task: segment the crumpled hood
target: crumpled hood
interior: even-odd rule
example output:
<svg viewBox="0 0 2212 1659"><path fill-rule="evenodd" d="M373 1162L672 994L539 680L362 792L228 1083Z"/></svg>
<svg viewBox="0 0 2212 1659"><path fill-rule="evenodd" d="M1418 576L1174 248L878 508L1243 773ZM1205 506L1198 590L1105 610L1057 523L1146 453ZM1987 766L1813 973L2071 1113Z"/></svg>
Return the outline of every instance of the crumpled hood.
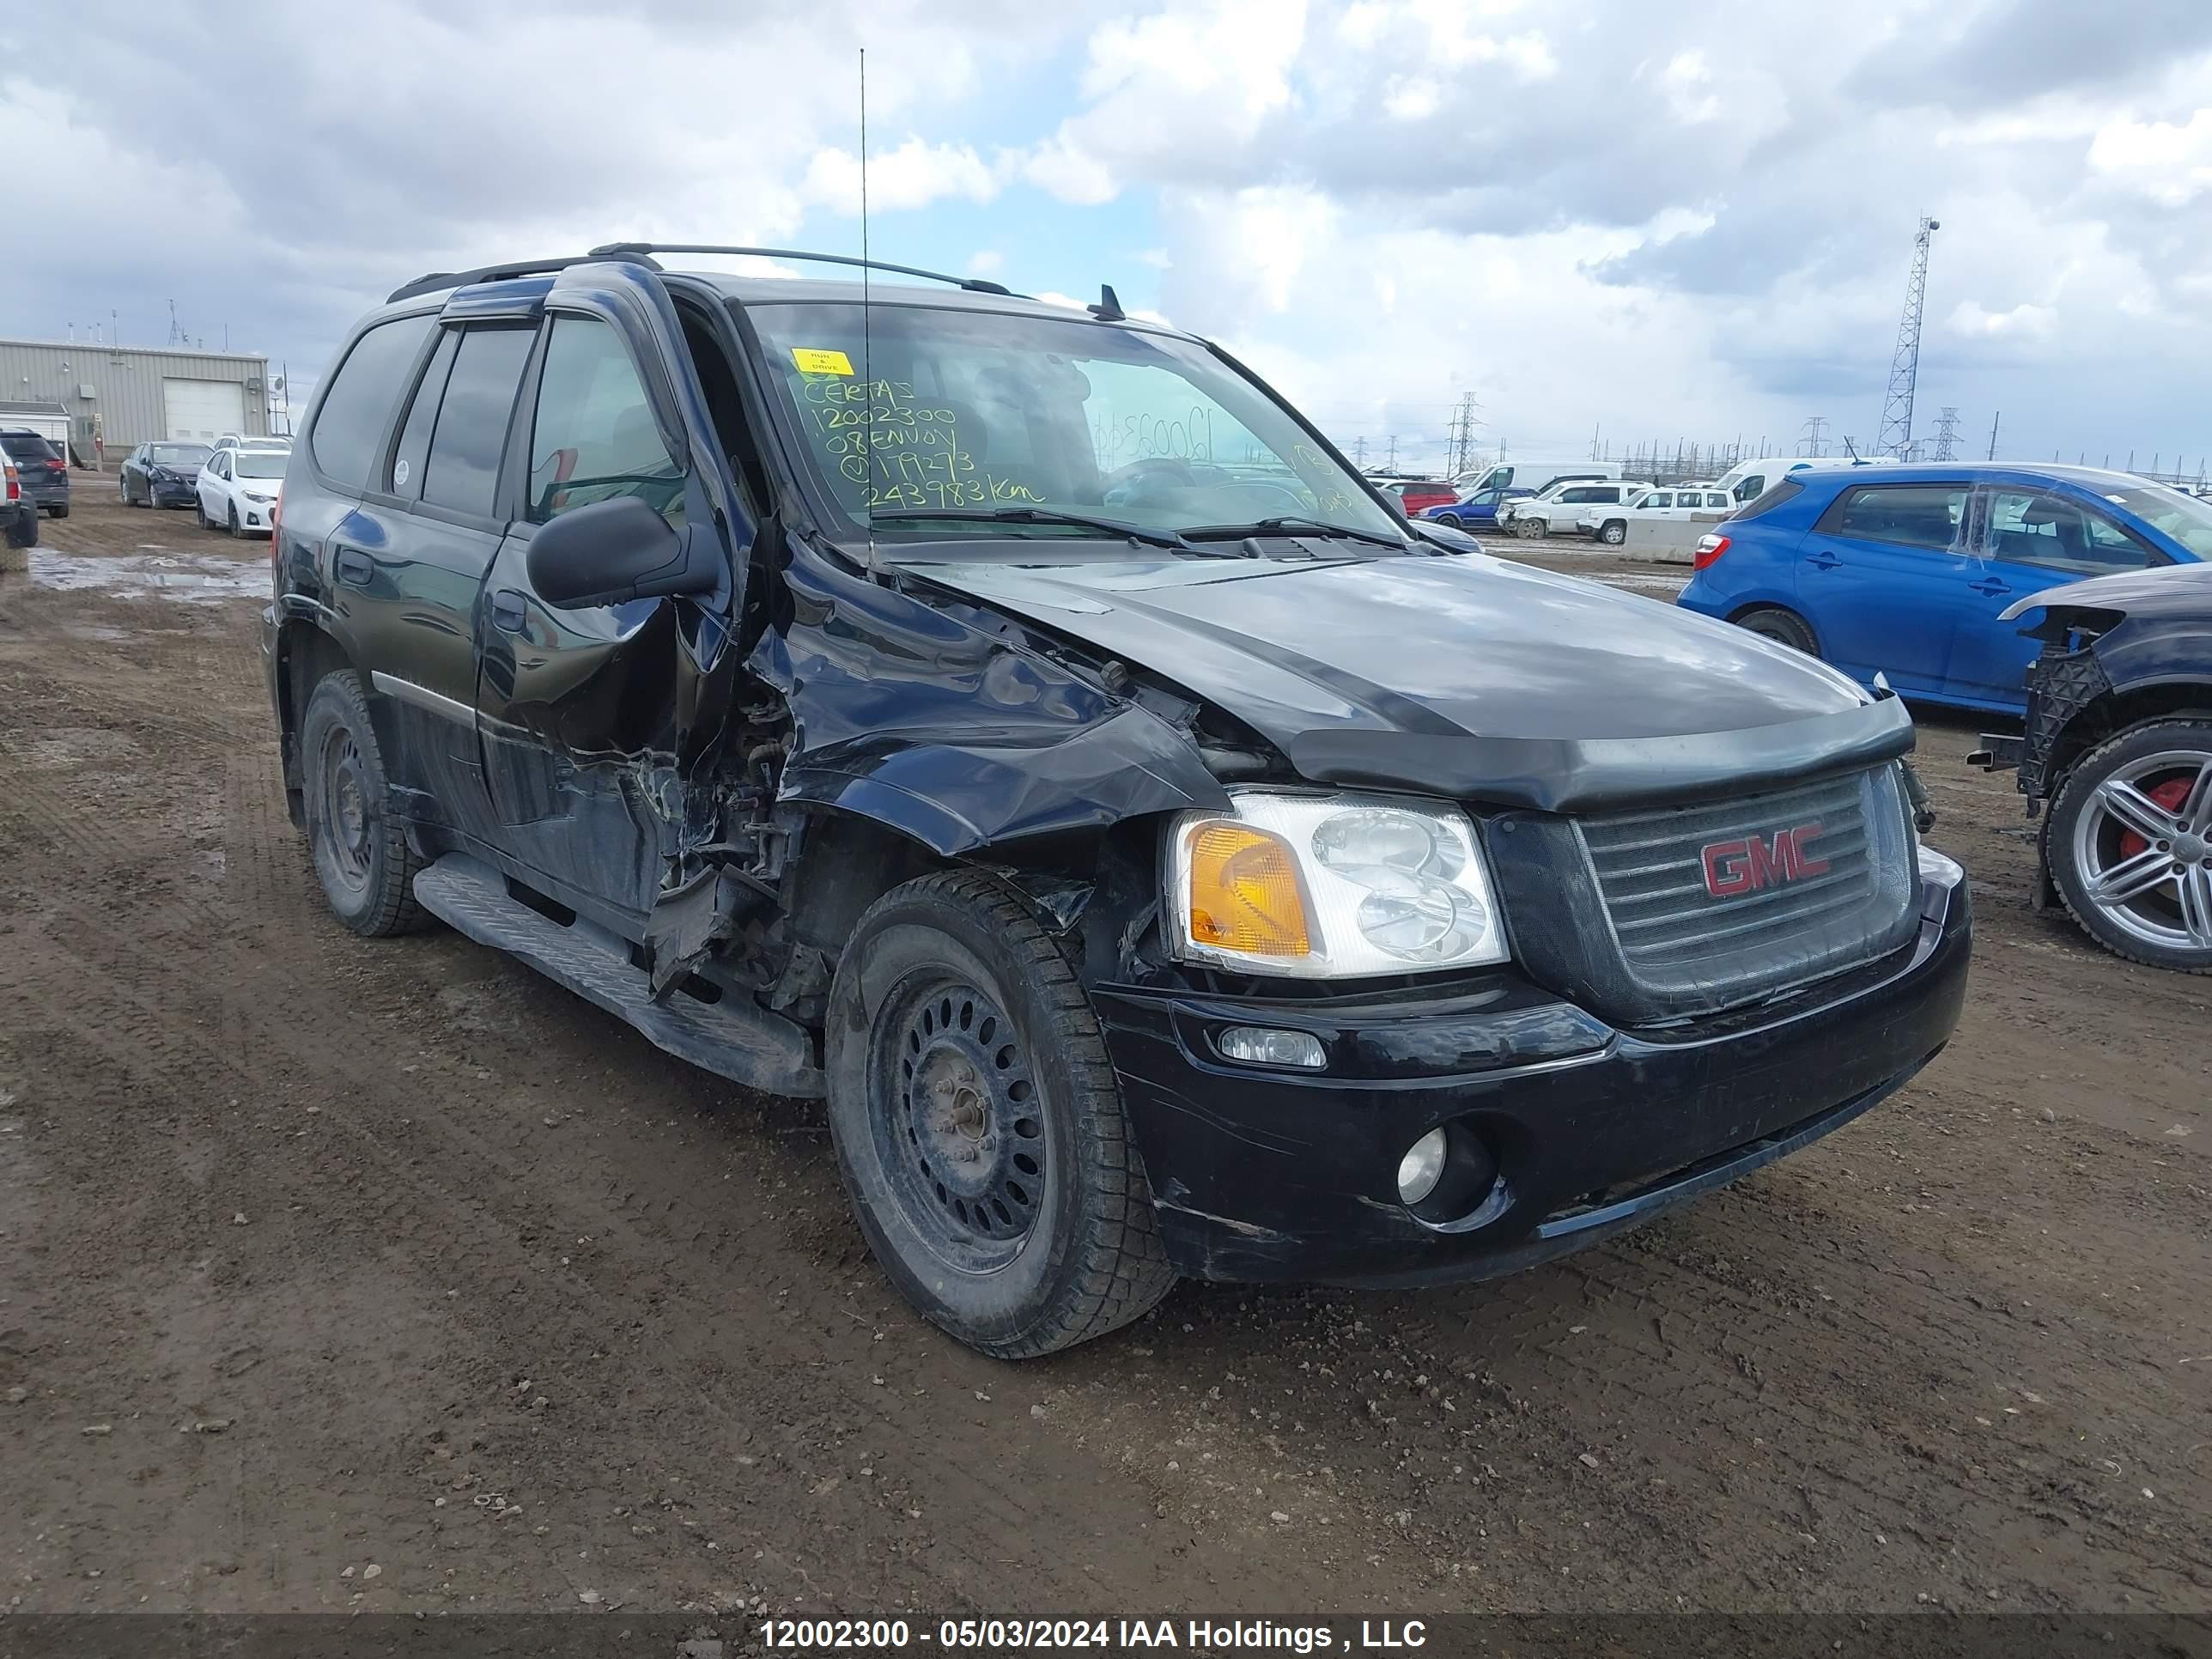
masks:
<svg viewBox="0 0 2212 1659"><path fill-rule="evenodd" d="M1284 750L1302 775L1318 781L1422 788L1558 809L1617 799L1694 795L1756 775L1782 779L1910 747L1911 726L1894 701L1873 706L1851 682L1816 661L1745 632L1637 594L1481 556L1345 557L1340 543L1309 543L1322 557L907 565L914 574L1139 664L1236 714Z"/></svg>

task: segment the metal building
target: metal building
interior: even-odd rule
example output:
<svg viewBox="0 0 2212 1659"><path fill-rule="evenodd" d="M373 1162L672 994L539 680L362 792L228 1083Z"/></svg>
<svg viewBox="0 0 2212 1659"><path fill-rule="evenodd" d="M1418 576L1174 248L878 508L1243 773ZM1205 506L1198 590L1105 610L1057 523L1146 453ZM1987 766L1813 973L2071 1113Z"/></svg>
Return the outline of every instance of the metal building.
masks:
<svg viewBox="0 0 2212 1659"><path fill-rule="evenodd" d="M248 354L0 338L0 402L59 404L68 414L72 459L90 465L100 449L112 459L149 440L182 437L210 441L224 434L259 434L267 433L269 373L266 357Z"/></svg>

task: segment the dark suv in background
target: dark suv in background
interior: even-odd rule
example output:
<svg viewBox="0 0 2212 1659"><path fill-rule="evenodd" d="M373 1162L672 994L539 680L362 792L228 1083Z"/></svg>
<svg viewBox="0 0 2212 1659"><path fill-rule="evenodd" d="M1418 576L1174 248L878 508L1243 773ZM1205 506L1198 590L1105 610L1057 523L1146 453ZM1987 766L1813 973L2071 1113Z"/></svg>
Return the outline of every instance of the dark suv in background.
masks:
<svg viewBox="0 0 2212 1659"><path fill-rule="evenodd" d="M24 497L33 502L39 511L58 520L69 517L70 501L70 483L67 459L44 435L27 428L0 429L0 450L4 450L15 466Z"/></svg>
<svg viewBox="0 0 2212 1659"><path fill-rule="evenodd" d="M1138 1317L1176 1276L1405 1285L1497 1274L1592 1242L1793 1151L1868 1109L1928 1062L1952 1033L1968 971L1968 894L1959 866L1917 846L1902 763L1914 734L1902 707L1772 641L1607 588L1490 559L1451 530L1409 524L1310 425L1217 347L1124 315L1109 289L1086 316L969 280L876 265L867 284L664 271L652 254L769 251L619 245L575 259L424 277L362 321L323 382L284 480L264 642L289 797L333 913L361 934L400 933L431 916L514 954L702 1066L782 1096L822 1097L855 1216L890 1280L922 1314L987 1353L1042 1354Z"/></svg>

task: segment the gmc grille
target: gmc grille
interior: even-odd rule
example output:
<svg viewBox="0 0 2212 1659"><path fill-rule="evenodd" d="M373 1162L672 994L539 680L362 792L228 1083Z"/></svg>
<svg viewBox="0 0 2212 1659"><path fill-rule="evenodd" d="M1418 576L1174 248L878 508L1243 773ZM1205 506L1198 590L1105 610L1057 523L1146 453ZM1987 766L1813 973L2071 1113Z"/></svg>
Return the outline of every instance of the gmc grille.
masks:
<svg viewBox="0 0 2212 1659"><path fill-rule="evenodd" d="M1632 811L1583 818L1577 823L1621 969L1643 1000L1676 1013L1711 1011L1757 999L1863 963L1900 945L1911 935L1916 913L1911 833L1895 765L1714 803ZM1818 825L1796 846L1791 832Z"/></svg>

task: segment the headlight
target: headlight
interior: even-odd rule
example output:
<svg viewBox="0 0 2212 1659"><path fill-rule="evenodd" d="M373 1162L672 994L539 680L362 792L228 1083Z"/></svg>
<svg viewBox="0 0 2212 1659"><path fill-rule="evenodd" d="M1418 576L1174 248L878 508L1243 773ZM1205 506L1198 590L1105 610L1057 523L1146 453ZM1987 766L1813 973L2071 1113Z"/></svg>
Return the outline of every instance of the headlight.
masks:
<svg viewBox="0 0 2212 1659"><path fill-rule="evenodd" d="M1193 959L1258 971L1319 979L1405 973L1505 961L1509 953L1487 876L1467 816L1449 805L1367 795L1307 796L1256 790L1234 793L1231 814L1188 813L1170 830L1167 911L1178 955Z"/></svg>
<svg viewBox="0 0 2212 1659"><path fill-rule="evenodd" d="M242 492L246 501L256 503L267 503L271 498L269 495L253 490L248 490Z"/></svg>

